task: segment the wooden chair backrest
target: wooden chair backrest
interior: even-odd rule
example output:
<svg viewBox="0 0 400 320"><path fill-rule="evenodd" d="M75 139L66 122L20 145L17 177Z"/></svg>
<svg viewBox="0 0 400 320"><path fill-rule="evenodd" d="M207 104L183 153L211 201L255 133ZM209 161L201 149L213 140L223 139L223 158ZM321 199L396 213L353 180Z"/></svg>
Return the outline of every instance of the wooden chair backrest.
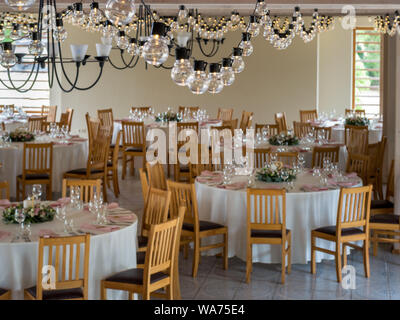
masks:
<svg viewBox="0 0 400 320"><path fill-rule="evenodd" d="M350 188L342 188L340 192L339 203L337 214L337 226L336 224L338 238L340 237L342 229L349 228L358 228L363 227L364 231L368 232L370 212L371 195L372 191L372 186L371 185L367 186Z"/></svg>
<svg viewBox="0 0 400 320"><path fill-rule="evenodd" d="M318 114L316 109L312 110L300 110L300 122L304 122L302 123L313 121L317 119L318 118Z"/></svg>
<svg viewBox="0 0 400 320"><path fill-rule="evenodd" d="M158 162L154 164L150 164L149 162L146 162L146 167L148 176L149 186L158 189L163 190L167 190L167 185L163 166Z"/></svg>
<svg viewBox="0 0 400 320"><path fill-rule="evenodd" d="M88 294L89 261L90 245L90 235L85 235L65 237L47 238L39 238L39 248L36 291L36 299L42 300L43 296L43 291L42 284L43 276L42 271L44 266L53 266L55 273L55 290L63 289L82 288L83 294L83 299L88 300ZM83 259L83 271L81 268L81 262ZM79 276L82 272L83 277ZM48 278L50 282L51 277Z"/></svg>
<svg viewBox="0 0 400 320"><path fill-rule="evenodd" d="M183 106L179 106L178 111L178 113L182 113L182 114L184 113L186 109L192 114L198 112L200 108L199 106L191 106L187 107Z"/></svg>
<svg viewBox="0 0 400 320"><path fill-rule="evenodd" d="M310 123L302 122L298 122L294 121L293 123L294 133L297 137L302 138L308 136L311 131L311 127L312 128Z"/></svg>
<svg viewBox="0 0 400 320"><path fill-rule="evenodd" d="M41 116L44 117L46 117L46 121L50 123L55 122L56 120L57 108L56 104L55 106L44 106L43 104L42 109Z"/></svg>
<svg viewBox="0 0 400 320"><path fill-rule="evenodd" d="M103 109L97 110L98 117L100 121L101 126L108 127L110 127L112 132L114 125L113 111L112 108L108 108L110 109Z"/></svg>
<svg viewBox="0 0 400 320"><path fill-rule="evenodd" d="M268 135L271 136L277 135L279 131L279 128L277 124L256 124L255 127L255 134L259 133L262 134L263 127L268 129Z"/></svg>
<svg viewBox="0 0 400 320"><path fill-rule="evenodd" d="M365 117L366 112L364 111L366 110L360 109L345 109L345 116L348 116L353 114L354 112L357 116L361 117Z"/></svg>
<svg viewBox="0 0 400 320"><path fill-rule="evenodd" d="M184 223L192 224L195 231L199 229L199 222L198 209L196 195L195 186L194 184L184 183L167 180L168 189L171 193L170 215L172 218L176 218L179 211L179 207L185 206L186 210L184 221Z"/></svg>
<svg viewBox="0 0 400 320"><path fill-rule="evenodd" d="M283 163L284 165L288 165L291 166L295 160L297 162L298 152L275 152L271 150L270 153L271 154L275 153L277 156L277 161L279 161Z"/></svg>
<svg viewBox="0 0 400 320"><path fill-rule="evenodd" d="M68 189L69 191L74 187L79 187L80 193L80 198L84 203L88 203L92 200L95 193L99 196L102 188L102 183L100 179L93 180L83 179L63 179L62 190L62 197L64 198L68 196Z"/></svg>
<svg viewBox="0 0 400 320"><path fill-rule="evenodd" d="M263 168L268 161L269 161L270 149L271 148L258 148L254 149L254 168L259 169L259 168Z"/></svg>
<svg viewBox="0 0 400 320"><path fill-rule="evenodd" d="M67 108L66 111L68 114L68 125L69 131L71 131L72 121L74 110L75 109Z"/></svg>
<svg viewBox="0 0 400 320"><path fill-rule="evenodd" d="M161 190L150 187L148 192L144 209L141 228L141 232L142 236L147 236L150 229L151 225L165 222L168 218L168 214L171 198L171 192L169 191Z"/></svg>
<svg viewBox="0 0 400 320"><path fill-rule="evenodd" d="M115 145L112 152L112 165L114 168L118 168L119 155L120 147L121 136L122 136L121 130L120 129L117 133L116 139L115 141Z"/></svg>
<svg viewBox="0 0 400 320"><path fill-rule="evenodd" d="M108 158L110 144L111 136L109 135L99 135L94 139L93 143L89 144L89 151L87 165L87 175L89 176L93 168L94 169L104 171L106 170Z"/></svg>
<svg viewBox="0 0 400 320"><path fill-rule="evenodd" d="M139 174L141 183L143 200L144 200L144 203L146 203L148 191L149 191L149 185L147 175L144 169L143 168L139 168Z"/></svg>
<svg viewBox="0 0 400 320"><path fill-rule="evenodd" d="M346 172L350 173L352 172L356 172L358 176L362 179L363 179L363 183L366 184L368 179L368 170L369 166L370 156L362 154L360 154L349 152L348 155L347 163L346 168Z"/></svg>
<svg viewBox="0 0 400 320"><path fill-rule="evenodd" d="M279 133L282 132L286 132L288 128L287 127L286 116L285 112L280 112L275 114L275 121L278 126Z"/></svg>
<svg viewBox="0 0 400 320"><path fill-rule="evenodd" d="M223 108L219 108L218 111L217 119L223 120L224 121L228 120L232 120L234 110L233 109Z"/></svg>
<svg viewBox="0 0 400 320"><path fill-rule="evenodd" d="M368 126L357 126L345 125L345 144L349 152L366 154L368 151L368 137L369 135Z"/></svg>
<svg viewBox="0 0 400 320"><path fill-rule="evenodd" d="M24 180L28 174L47 174L51 177L53 162L53 143L24 143L23 156L23 169L22 176Z"/></svg>
<svg viewBox="0 0 400 320"><path fill-rule="evenodd" d="M237 129L238 127L238 119L234 119L232 120L223 120L223 124L221 125L225 126L229 126L233 128L233 130Z"/></svg>
<svg viewBox="0 0 400 320"><path fill-rule="evenodd" d="M10 199L10 190L8 181L1 181L0 184L0 199Z"/></svg>
<svg viewBox="0 0 400 320"><path fill-rule="evenodd" d="M89 145L93 143L97 136L99 131L100 125L100 121L101 120L90 117L89 113L86 113L85 117L86 119L87 128L89 141Z"/></svg>
<svg viewBox="0 0 400 320"><path fill-rule="evenodd" d="M32 117L28 118L28 130L29 132L33 132L37 130L41 131L45 129L45 127L46 117Z"/></svg>
<svg viewBox="0 0 400 320"><path fill-rule="evenodd" d="M322 132L324 133L324 139L327 140L331 140L332 134L332 127L325 127L313 126L313 127L315 131L315 138L318 139L319 137L319 133Z"/></svg>
<svg viewBox="0 0 400 320"><path fill-rule="evenodd" d="M69 114L67 113L61 113L60 118L58 125L60 128L65 125L68 126L68 120Z"/></svg>
<svg viewBox="0 0 400 320"><path fill-rule="evenodd" d="M146 138L145 127L143 122L122 121L122 142L123 148L132 147L142 148L144 151L143 147L145 147L146 143Z"/></svg>
<svg viewBox="0 0 400 320"><path fill-rule="evenodd" d="M319 166L317 167L323 168L323 162L324 158L328 158L333 163L338 163L339 161L339 157L340 147L338 146L329 146L327 147L315 147L313 148L312 161L312 167Z"/></svg>
<svg viewBox="0 0 400 320"><path fill-rule="evenodd" d="M251 112L243 111L242 114L239 128L243 130L243 132L246 132L246 129L250 128L252 124L253 112Z"/></svg>

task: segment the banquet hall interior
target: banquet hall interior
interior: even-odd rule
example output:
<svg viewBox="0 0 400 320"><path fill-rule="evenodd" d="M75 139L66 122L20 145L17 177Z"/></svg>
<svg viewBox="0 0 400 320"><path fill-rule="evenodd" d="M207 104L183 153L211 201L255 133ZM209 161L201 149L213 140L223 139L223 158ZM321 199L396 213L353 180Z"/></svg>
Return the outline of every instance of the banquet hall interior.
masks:
<svg viewBox="0 0 400 320"><path fill-rule="evenodd" d="M106 300L139 300L143 299L200 300L400 300L400 1L391 0L350 1L236 0L105 0L73 2L50 0L7 0L0 2L0 211L0 300L59 300L63 299Z"/></svg>

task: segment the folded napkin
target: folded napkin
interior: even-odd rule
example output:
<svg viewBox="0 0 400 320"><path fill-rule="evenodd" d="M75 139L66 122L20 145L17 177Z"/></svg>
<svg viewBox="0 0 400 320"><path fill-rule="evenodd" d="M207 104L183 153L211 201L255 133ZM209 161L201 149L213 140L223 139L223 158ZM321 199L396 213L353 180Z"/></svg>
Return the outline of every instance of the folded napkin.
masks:
<svg viewBox="0 0 400 320"><path fill-rule="evenodd" d="M356 185L359 183L356 181L341 182L337 182L331 181L328 183L331 185L333 185L341 187L351 187Z"/></svg>
<svg viewBox="0 0 400 320"><path fill-rule="evenodd" d="M39 231L39 237L56 237L59 235L53 231L49 229L42 229L40 230Z"/></svg>
<svg viewBox="0 0 400 320"><path fill-rule="evenodd" d="M330 189L327 187L321 187L313 185L306 184L301 187L302 190L306 192L312 192L325 191Z"/></svg>
<svg viewBox="0 0 400 320"><path fill-rule="evenodd" d="M222 182L222 178L220 177L206 177L198 176L196 180L200 183L218 183Z"/></svg>
<svg viewBox="0 0 400 320"><path fill-rule="evenodd" d="M231 190L239 190L244 189L247 185L247 183L245 182L238 182L234 183L226 185L218 185L217 187L222 189Z"/></svg>
<svg viewBox="0 0 400 320"><path fill-rule="evenodd" d="M345 176L349 178L358 177L357 173L355 172L351 172L353 173L349 173L345 175Z"/></svg>
<svg viewBox="0 0 400 320"><path fill-rule="evenodd" d="M85 230L94 230L98 232L105 233L106 233L118 230L121 228L117 226L111 226L95 225L87 223L88 224L83 224L79 227L82 229Z"/></svg>
<svg viewBox="0 0 400 320"><path fill-rule="evenodd" d="M68 197L64 198L61 198L54 202L49 205L52 207L57 207L69 204L70 202L70 198Z"/></svg>
<svg viewBox="0 0 400 320"><path fill-rule="evenodd" d="M203 170L200 176L201 177L218 177L222 176L222 173L220 172L216 172L205 170L204 172Z"/></svg>
<svg viewBox="0 0 400 320"><path fill-rule="evenodd" d="M10 206L11 206L11 202L7 199L0 199L0 206L6 208Z"/></svg>
<svg viewBox="0 0 400 320"><path fill-rule="evenodd" d="M108 209L111 209L109 210L119 208L119 204L115 202L113 202L108 205Z"/></svg>
<svg viewBox="0 0 400 320"><path fill-rule="evenodd" d="M11 234L12 233L5 231L1 231L0 229L0 240L2 240L8 238Z"/></svg>
<svg viewBox="0 0 400 320"><path fill-rule="evenodd" d="M73 145L73 143L71 142L65 143L57 142L52 143L55 145L65 145L65 146L69 145Z"/></svg>
<svg viewBox="0 0 400 320"><path fill-rule="evenodd" d="M72 143L73 142L83 142L88 140L85 138L75 137L77 138L72 138L68 140Z"/></svg>
<svg viewBox="0 0 400 320"><path fill-rule="evenodd" d="M133 214L126 214L122 215L119 216L117 215L115 216L111 216L107 218L112 222L116 223L121 222L130 222L128 223L135 221L135 215Z"/></svg>

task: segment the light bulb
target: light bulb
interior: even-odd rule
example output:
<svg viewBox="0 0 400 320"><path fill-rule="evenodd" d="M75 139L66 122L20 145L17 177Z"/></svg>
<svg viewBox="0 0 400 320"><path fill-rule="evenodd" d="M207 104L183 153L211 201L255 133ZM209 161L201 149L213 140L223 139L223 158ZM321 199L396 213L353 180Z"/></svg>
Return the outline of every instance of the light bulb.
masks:
<svg viewBox="0 0 400 320"><path fill-rule="evenodd" d="M152 34L144 45L142 54L147 63L158 66L164 63L168 58L169 54L169 50L167 41L164 36L166 32L166 27L164 23L154 22L152 29Z"/></svg>
<svg viewBox="0 0 400 320"><path fill-rule="evenodd" d="M256 6L255 13L258 15L265 15L268 9L267 10L267 5L264 0L257 0L257 4Z"/></svg>
<svg viewBox="0 0 400 320"><path fill-rule="evenodd" d="M105 13L107 19L111 21L115 25L125 25L130 23L133 19L135 15L135 9L136 11L135 5L133 0L108 0L106 4Z"/></svg>
<svg viewBox="0 0 400 320"><path fill-rule="evenodd" d="M232 63L232 69L234 73L240 73L244 70L245 66L245 64L242 57L242 49L240 48L233 48Z"/></svg>
<svg viewBox="0 0 400 320"><path fill-rule="evenodd" d="M79 3L74 3L74 11L72 17L72 21L73 25L81 25L85 23L85 15L83 11L83 4L78 2Z"/></svg>
<svg viewBox="0 0 400 320"><path fill-rule="evenodd" d="M233 62L231 58L224 58L222 62L221 78L222 78L224 85L224 86L228 86L232 85L235 79L235 74L232 69L232 62Z"/></svg>
<svg viewBox="0 0 400 320"><path fill-rule="evenodd" d="M130 43L127 49L128 54L133 55L131 56L137 55L139 51L138 49L137 42L135 38L131 38L130 41Z"/></svg>
<svg viewBox="0 0 400 320"><path fill-rule="evenodd" d="M173 67L171 71L171 77L174 82L178 85L180 86L184 86L188 85L189 79L193 74L194 71L190 62L188 59L189 58L188 51L186 48L179 47L175 49L176 56L176 60Z"/></svg>
<svg viewBox="0 0 400 320"><path fill-rule="evenodd" d="M122 50L124 50L128 48L129 44L129 39L125 36L125 32L123 31L119 31L119 34L117 42L117 46Z"/></svg>
<svg viewBox="0 0 400 320"><path fill-rule="evenodd" d="M251 36L250 33L243 33L242 36L242 40L239 46L242 50L242 55L246 57L251 55L253 52L253 46L251 42L250 41Z"/></svg>
<svg viewBox="0 0 400 320"><path fill-rule="evenodd" d="M7 68L7 69L12 67L17 63L17 59L13 51L13 47L11 42L4 42L2 45L3 49L2 52L2 56L1 61L0 63L2 67Z"/></svg>
<svg viewBox="0 0 400 320"><path fill-rule="evenodd" d="M184 7L186 6L182 5L179 7L178 18L179 21L183 21L187 18L188 14L188 10Z"/></svg>
<svg viewBox="0 0 400 320"><path fill-rule="evenodd" d="M92 2L90 6L91 9L89 15L90 20L95 24L99 23L102 20L103 16L100 10L99 9L99 3L97 2Z"/></svg>
<svg viewBox="0 0 400 320"><path fill-rule="evenodd" d="M260 26L255 16L250 16L250 20L248 29L246 26L246 30L250 33L252 37L257 37L259 34L260 30Z"/></svg>
<svg viewBox="0 0 400 320"><path fill-rule="evenodd" d="M32 39L28 47L28 50L31 55L39 56L43 51L44 49L44 47L42 43L38 38L38 34L37 32L33 32L32 35Z"/></svg>
<svg viewBox="0 0 400 320"><path fill-rule="evenodd" d="M192 93L195 94L203 94L207 91L209 84L210 80L209 77L205 71L206 67L206 63L204 61L200 60L195 60L194 65L194 72L190 77L188 81L188 86Z"/></svg>
<svg viewBox="0 0 400 320"><path fill-rule="evenodd" d="M66 40L67 36L67 32L63 26L63 21L60 15L56 20L56 27L53 33L53 38L58 41L62 42Z"/></svg>
<svg viewBox="0 0 400 320"><path fill-rule="evenodd" d="M214 94L220 93L223 89L224 87L224 83L220 72L221 70L221 65L218 63L211 63L210 66L209 78L210 80L208 88L208 92Z"/></svg>
<svg viewBox="0 0 400 320"><path fill-rule="evenodd" d="M234 25L239 23L240 21L240 17L238 13L236 12L232 12L231 18L230 19L232 23L233 25L234 23Z"/></svg>
<svg viewBox="0 0 400 320"><path fill-rule="evenodd" d="M35 0L5 0L5 3L9 6L15 10L22 11L24 11L31 7L34 4Z"/></svg>

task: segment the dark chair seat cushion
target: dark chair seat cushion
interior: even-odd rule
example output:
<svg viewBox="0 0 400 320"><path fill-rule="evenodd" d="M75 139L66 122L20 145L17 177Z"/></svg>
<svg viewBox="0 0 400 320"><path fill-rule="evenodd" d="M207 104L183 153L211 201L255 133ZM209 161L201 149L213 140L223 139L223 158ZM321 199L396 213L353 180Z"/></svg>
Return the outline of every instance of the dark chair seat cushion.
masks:
<svg viewBox="0 0 400 320"><path fill-rule="evenodd" d="M71 289L49 290L43 290L43 300L55 300L74 299L83 298L83 292L81 288L73 288ZM27 289L27 290L32 296L36 298L36 286L31 287Z"/></svg>
<svg viewBox="0 0 400 320"><path fill-rule="evenodd" d="M137 262L137 264L144 264L145 262L145 258L146 252L142 252L144 251L140 252L137 252L136 256Z"/></svg>
<svg viewBox="0 0 400 320"><path fill-rule="evenodd" d="M251 237L256 238L281 238L282 236L282 231L280 230L262 230L252 229L251 232ZM287 234L291 231L288 229L286 229L286 234Z"/></svg>
<svg viewBox="0 0 400 320"><path fill-rule="evenodd" d="M143 152L143 149L139 147L128 147L130 148L126 148L125 151L128 152Z"/></svg>
<svg viewBox="0 0 400 320"><path fill-rule="evenodd" d="M189 173L190 170L188 166L184 166L180 167L180 172Z"/></svg>
<svg viewBox="0 0 400 320"><path fill-rule="evenodd" d="M394 208L394 203L390 201L386 200L372 200L371 203L371 209L390 209Z"/></svg>
<svg viewBox="0 0 400 320"><path fill-rule="evenodd" d="M68 171L67 170L67 174L73 174L86 175L87 171L87 168L78 168L80 169L76 169ZM104 172L102 171L104 170L96 169L91 169L91 174L96 174Z"/></svg>
<svg viewBox="0 0 400 320"><path fill-rule="evenodd" d="M213 222L205 221L199 221L199 227L200 231L204 231L222 228L226 227L225 226ZM183 223L182 229L185 230L194 232L194 228L193 224L185 223Z"/></svg>
<svg viewBox="0 0 400 320"><path fill-rule="evenodd" d="M342 229L342 233L341 236L348 236L360 234L363 234L364 232L363 230L356 228L344 228L346 229ZM315 230L315 231L327 234L334 236L336 236L336 226L325 226L327 227L323 227L316 229Z"/></svg>
<svg viewBox="0 0 400 320"><path fill-rule="evenodd" d="M50 179L50 178L49 174L26 174L25 177L26 180L46 180ZM20 179L22 179L22 175L20 175L16 176Z"/></svg>
<svg viewBox="0 0 400 320"><path fill-rule="evenodd" d="M0 296L1 296L7 293L8 291L2 288L0 288Z"/></svg>
<svg viewBox="0 0 400 320"><path fill-rule="evenodd" d="M148 242L148 238L143 236L138 236L138 246L139 248L146 247Z"/></svg>
<svg viewBox="0 0 400 320"><path fill-rule="evenodd" d="M123 283L132 284L142 285L143 283L143 269L138 269L134 268L136 269L131 269L120 272L116 274L105 279L106 281ZM161 280L168 277L168 275L164 273L160 272L159 272L152 275L151 276L150 282L153 283Z"/></svg>
<svg viewBox="0 0 400 320"><path fill-rule="evenodd" d="M371 216L370 221L371 223L375 223L394 224L399 224L400 222L400 217L399 215L391 214L377 214L373 216Z"/></svg>

